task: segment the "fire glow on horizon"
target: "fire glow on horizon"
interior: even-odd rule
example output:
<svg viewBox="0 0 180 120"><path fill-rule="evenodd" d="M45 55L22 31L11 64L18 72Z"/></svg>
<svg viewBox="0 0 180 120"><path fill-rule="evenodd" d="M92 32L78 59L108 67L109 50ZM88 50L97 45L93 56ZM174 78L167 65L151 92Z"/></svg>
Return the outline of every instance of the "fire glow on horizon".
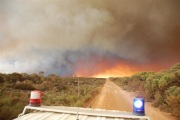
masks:
<svg viewBox="0 0 180 120"><path fill-rule="evenodd" d="M98 78L102 78L117 77L121 77L130 76L136 73L137 71L134 70L133 72L133 68L119 66L115 66L117 67L111 69L107 69L107 70L101 73L99 73L93 76L93 77Z"/></svg>
<svg viewBox="0 0 180 120"><path fill-rule="evenodd" d="M166 69L170 69L168 67L160 65L159 63L158 66L155 64L147 65L147 64L143 66L144 65L132 65L129 63L124 62L124 63L122 62L118 64L114 64L116 65L112 67L105 65L108 63L104 62L100 63L102 64L97 64L97 65L93 70L95 71L89 71L85 69L78 69L76 73L75 74L76 77L85 77L83 76L90 77L101 78L118 77L123 77L130 76L134 74L139 72L146 71L148 69L150 71L154 71L154 72L162 70L162 68ZM103 68L100 67L104 66L103 67Z"/></svg>
<svg viewBox="0 0 180 120"><path fill-rule="evenodd" d="M93 77L98 78L104 78L115 77L119 77L130 76L137 72L138 71L132 71L132 68L127 68L123 67L123 69L121 66L117 66L117 67L109 69L107 68L106 70L102 70L102 72L96 73L90 76L86 74L83 74L83 73L79 71L79 73L80 74L74 75L78 77L85 76Z"/></svg>

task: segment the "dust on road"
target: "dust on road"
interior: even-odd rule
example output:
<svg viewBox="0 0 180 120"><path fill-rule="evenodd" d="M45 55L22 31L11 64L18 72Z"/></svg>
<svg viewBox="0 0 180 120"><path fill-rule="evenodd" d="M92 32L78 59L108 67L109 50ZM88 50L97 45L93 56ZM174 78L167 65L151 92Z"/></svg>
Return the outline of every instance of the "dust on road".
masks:
<svg viewBox="0 0 180 120"><path fill-rule="evenodd" d="M91 102L91 107L94 108L104 109L111 110L118 110L123 111L132 112L133 106L133 100L135 96L135 95L129 92L125 91L114 83L107 79L106 82L101 90L99 95ZM145 108L146 113L150 118L152 120L176 120L175 118L171 116L167 113L163 112L158 109L151 106L151 103L146 103Z"/></svg>

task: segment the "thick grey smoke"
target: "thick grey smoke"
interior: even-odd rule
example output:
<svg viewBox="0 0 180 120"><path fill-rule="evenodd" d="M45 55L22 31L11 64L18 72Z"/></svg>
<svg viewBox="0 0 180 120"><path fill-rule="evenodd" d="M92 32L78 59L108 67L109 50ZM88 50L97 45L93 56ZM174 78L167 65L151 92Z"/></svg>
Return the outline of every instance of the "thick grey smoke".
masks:
<svg viewBox="0 0 180 120"><path fill-rule="evenodd" d="M54 73L61 75L72 75L78 71L87 71L91 75L109 67L112 67L122 61L126 61L131 65L143 65L157 63L168 67L176 62L180 60L179 52L180 54L180 15L179 0L161 0L157 1L153 0L0 0L0 72L37 72L43 69L47 74ZM98 66L101 62L101 61L106 63L106 67Z"/></svg>

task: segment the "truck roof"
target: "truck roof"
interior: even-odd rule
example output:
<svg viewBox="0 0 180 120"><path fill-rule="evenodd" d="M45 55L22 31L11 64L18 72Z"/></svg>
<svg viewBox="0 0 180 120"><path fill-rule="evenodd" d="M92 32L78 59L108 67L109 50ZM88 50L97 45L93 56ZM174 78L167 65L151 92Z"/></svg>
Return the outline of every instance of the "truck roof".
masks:
<svg viewBox="0 0 180 120"><path fill-rule="evenodd" d="M56 106L42 106L38 107L26 106L25 107L22 113L16 118L13 120L125 120L138 119L149 120L151 119L147 116L146 115L142 116L138 116L133 114L134 113L121 111L113 110L98 109L86 108L74 107ZM28 114L27 112L28 110Z"/></svg>

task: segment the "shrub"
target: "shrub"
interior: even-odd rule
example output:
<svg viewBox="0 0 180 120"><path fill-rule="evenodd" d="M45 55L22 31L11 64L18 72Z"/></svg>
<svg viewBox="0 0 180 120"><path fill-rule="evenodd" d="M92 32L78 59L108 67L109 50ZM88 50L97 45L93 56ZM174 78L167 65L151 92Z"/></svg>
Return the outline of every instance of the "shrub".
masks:
<svg viewBox="0 0 180 120"><path fill-rule="evenodd" d="M3 83L4 81L3 75L2 77L0 74L0 83Z"/></svg>
<svg viewBox="0 0 180 120"><path fill-rule="evenodd" d="M167 97L167 102L169 106L168 107L172 109L171 114L172 112L172 115L178 118L180 118L180 101L179 97L178 97L171 95Z"/></svg>
<svg viewBox="0 0 180 120"><path fill-rule="evenodd" d="M180 68L180 63L179 63L175 64L175 65L171 67L171 70L179 70Z"/></svg>
<svg viewBox="0 0 180 120"><path fill-rule="evenodd" d="M154 96L154 98L155 98L153 102L153 106L157 107L163 104L164 103L163 98L163 96L159 93L161 92L157 91Z"/></svg>
<svg viewBox="0 0 180 120"><path fill-rule="evenodd" d="M19 83L17 84L16 84L14 88L16 89L27 90L35 90L36 89L32 84L26 83Z"/></svg>
<svg viewBox="0 0 180 120"><path fill-rule="evenodd" d="M158 82L159 88L162 90L166 90L169 85L169 81L171 80L169 75L166 75L162 76Z"/></svg>

